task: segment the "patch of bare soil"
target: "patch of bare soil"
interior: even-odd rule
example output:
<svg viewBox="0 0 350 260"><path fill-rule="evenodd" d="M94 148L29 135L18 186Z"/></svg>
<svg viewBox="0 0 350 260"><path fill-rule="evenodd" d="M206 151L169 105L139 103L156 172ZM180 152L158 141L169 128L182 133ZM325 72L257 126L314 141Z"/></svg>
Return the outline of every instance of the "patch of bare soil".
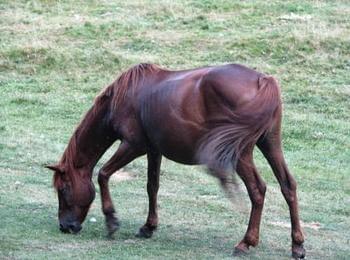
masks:
<svg viewBox="0 0 350 260"><path fill-rule="evenodd" d="M113 174L110 179L111 182L119 182L131 180L135 178L135 175L133 173L126 171L125 171L122 169Z"/></svg>
<svg viewBox="0 0 350 260"><path fill-rule="evenodd" d="M301 221L301 226L304 228L309 228L315 230L319 230L321 228L321 224L318 222L314 222L306 223ZM281 227L290 228L291 226L291 224L286 222L282 222L276 221L278 222L270 222L272 225Z"/></svg>

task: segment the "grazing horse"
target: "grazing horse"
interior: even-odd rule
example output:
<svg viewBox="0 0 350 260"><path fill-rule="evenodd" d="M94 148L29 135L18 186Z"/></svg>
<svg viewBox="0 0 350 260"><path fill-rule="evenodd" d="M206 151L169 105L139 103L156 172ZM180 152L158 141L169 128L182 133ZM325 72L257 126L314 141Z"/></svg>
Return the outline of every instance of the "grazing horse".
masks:
<svg viewBox="0 0 350 260"><path fill-rule="evenodd" d="M119 224L109 191L108 182L112 174L138 157L147 154L148 166L147 192L149 199L149 210L146 222L139 230L138 236L150 238L158 225L157 202L157 194L159 186L159 175L162 155L176 162L189 165L201 164L206 165L213 176L217 177L223 186L227 184L233 169L240 177L246 186L252 205L249 223L245 236L235 247L235 254L247 252L250 246L257 246L259 239L259 229L264 201L266 187L253 162L253 149L256 144L271 166L280 186L289 208L292 228L292 255L296 258L302 258L306 255L303 246L304 239L299 219L295 180L290 173L284 159L281 144L281 125L282 109L279 85L274 78L237 64L207 67L178 71L170 71L151 64L139 64L126 71L100 94L75 131L61 159L57 165L47 167L54 171L54 186L58 193L60 230L64 232L78 233L96 194L92 180L93 168L104 153L116 140L121 140L120 146L115 153L99 171L98 178L102 200L102 209L105 216L108 233L112 235L118 228Z"/></svg>

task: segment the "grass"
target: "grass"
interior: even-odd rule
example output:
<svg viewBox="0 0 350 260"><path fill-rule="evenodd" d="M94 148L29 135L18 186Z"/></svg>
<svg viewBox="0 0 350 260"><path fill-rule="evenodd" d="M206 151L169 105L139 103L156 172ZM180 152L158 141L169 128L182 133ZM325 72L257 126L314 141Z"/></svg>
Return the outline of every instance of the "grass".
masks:
<svg viewBox="0 0 350 260"><path fill-rule="evenodd" d="M57 227L57 200L51 184L51 174L43 168L44 164L58 161L73 130L100 90L121 72L133 64L148 61L173 69L178 69L235 62L245 64L278 77L282 85L284 104L283 140L286 158L299 184L300 214L305 226L307 256L311 259L348 259L350 255L350 101L350 7L347 1L231 1L225 0L179 1L69 1L36 0L32 1L0 1L0 220L0 258L19 259L67 258L174 259L217 259L230 258L234 244L242 238L247 225L249 213L249 200L244 192L240 195L241 203L232 206L225 198L216 182L197 167L188 167L164 160L159 198L161 223L157 234L150 240L134 239L134 234L143 223L147 213L145 158L140 158L126 168L135 175L133 179L111 184L112 194L123 225L114 241L105 239L104 219L100 209L100 197L96 199L87 218L96 217L97 223L87 221L81 234L76 236L61 234ZM261 230L261 243L245 258L250 259L287 259L290 255L290 230L283 225L289 222L288 210L271 171L260 154L256 151L256 163L268 185L268 189ZM115 145L102 159L95 171L106 161L116 147Z"/></svg>

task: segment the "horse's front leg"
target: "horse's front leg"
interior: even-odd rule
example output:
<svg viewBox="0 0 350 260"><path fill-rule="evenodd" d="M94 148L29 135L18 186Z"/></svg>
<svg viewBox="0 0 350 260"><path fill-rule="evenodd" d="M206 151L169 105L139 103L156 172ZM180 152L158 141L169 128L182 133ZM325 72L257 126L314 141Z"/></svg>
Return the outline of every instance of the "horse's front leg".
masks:
<svg viewBox="0 0 350 260"><path fill-rule="evenodd" d="M126 142L122 142L116 152L102 168L99 172L98 177L98 181L100 188L102 204L102 210L105 216L106 221L106 225L108 232L108 236L111 237L116 230L117 230L119 226L119 222L115 214L115 211L109 190L108 183L110 176L118 170L133 160L144 153L142 151L135 149Z"/></svg>
<svg viewBox="0 0 350 260"><path fill-rule="evenodd" d="M153 234L156 229L158 224L157 201L157 195L159 187L159 179L161 160L161 154L155 151L150 151L147 153L148 165L148 172L147 191L149 199L149 207L148 216L145 224L141 227L136 235L137 237L150 238Z"/></svg>
<svg viewBox="0 0 350 260"><path fill-rule="evenodd" d="M254 247L258 244L259 240L259 233L261 218L263 207L266 189L266 185L262 179L259 175L256 169L252 159L252 153L250 152L240 158L237 164L237 172L243 181L247 189L252 205L251 213L247 230L245 235L241 242L236 245L234 254L237 255L248 252L250 246Z"/></svg>

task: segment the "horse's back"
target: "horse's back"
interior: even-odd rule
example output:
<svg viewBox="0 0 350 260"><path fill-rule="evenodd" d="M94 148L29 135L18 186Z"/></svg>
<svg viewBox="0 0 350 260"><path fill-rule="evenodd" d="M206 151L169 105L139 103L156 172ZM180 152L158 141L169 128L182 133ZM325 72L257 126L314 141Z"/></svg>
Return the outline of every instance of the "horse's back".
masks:
<svg viewBox="0 0 350 260"><path fill-rule="evenodd" d="M195 69L179 71L167 71L167 75L158 82L149 87L151 88L152 95L162 95L173 108L181 108L182 110L188 108L187 104L191 104L192 110L196 103L194 102L205 102L205 96L210 88L216 93L210 93L210 94L223 96L230 105L233 108L251 100L256 95L258 88L258 81L262 74L254 70L239 64L228 64L228 65L205 67Z"/></svg>

